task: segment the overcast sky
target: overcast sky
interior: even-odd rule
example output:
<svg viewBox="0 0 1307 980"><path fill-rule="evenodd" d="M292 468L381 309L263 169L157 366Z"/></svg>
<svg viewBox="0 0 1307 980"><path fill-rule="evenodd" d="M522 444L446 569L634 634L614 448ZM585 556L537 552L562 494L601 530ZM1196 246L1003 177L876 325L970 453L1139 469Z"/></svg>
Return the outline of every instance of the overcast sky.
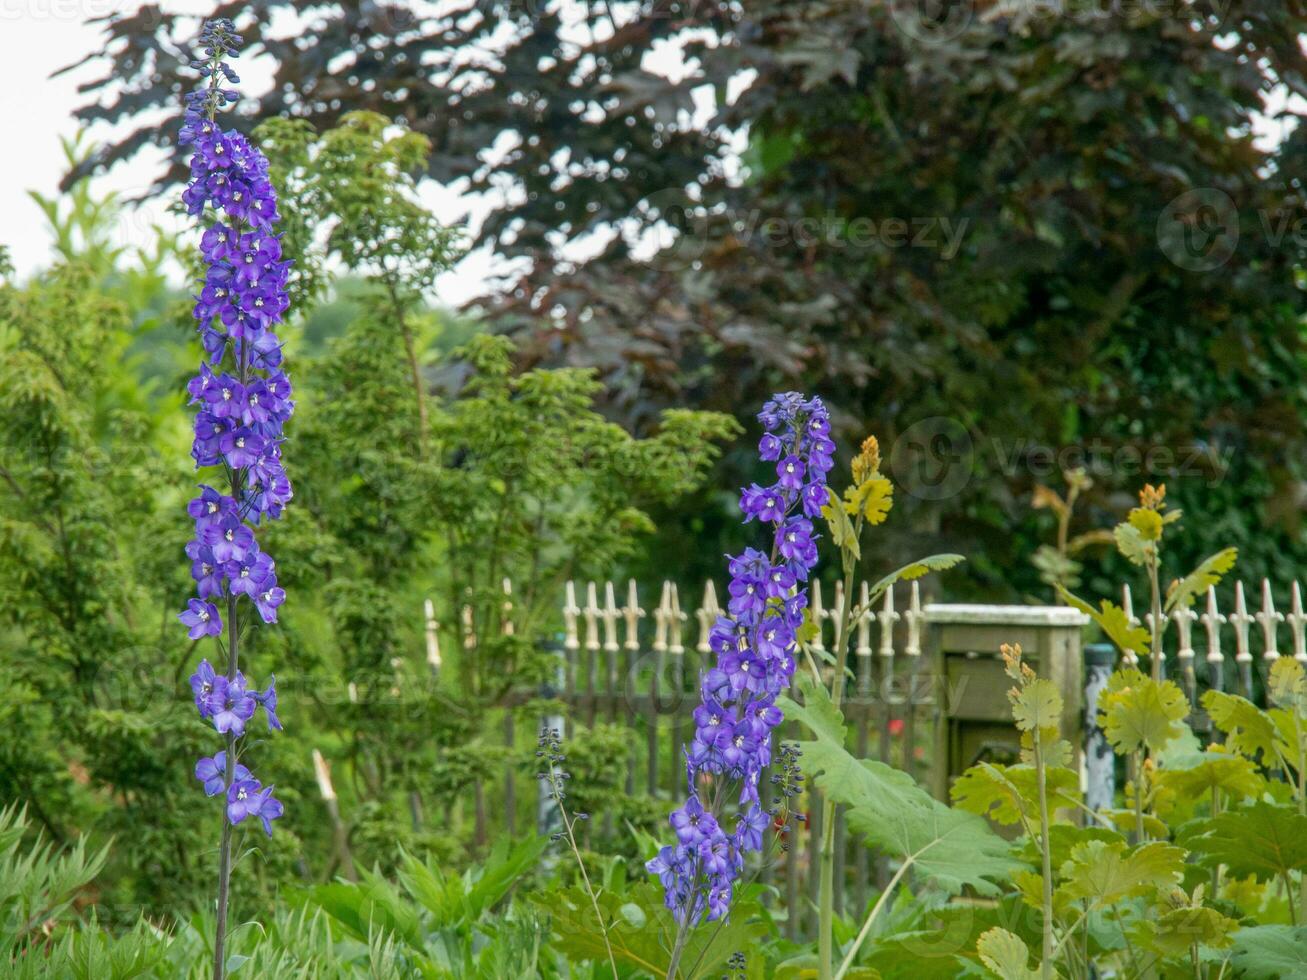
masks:
<svg viewBox="0 0 1307 980"><path fill-rule="evenodd" d="M100 31L86 20L114 10L135 8L136 0L0 0L0 129L11 141L0 154L0 243L8 246L20 277L47 263L52 251L45 217L26 193L29 189L51 196L66 168L60 137L72 137L78 129L71 112L88 99L76 91L79 83L98 76L94 63L77 72L51 79L50 74L99 48ZM494 269L489 255L480 253L471 255L438 283L438 300L453 306L481 294ZM159 171L163 156L148 150L92 183L100 191L118 190L134 196L147 188ZM152 236L151 224L171 220L159 203L126 212L114 231L118 243L147 246ZM454 222L469 216L476 221L485 204L428 182L423 195L443 221ZM247 58L238 65L242 75L257 89L269 73ZM202 13L213 6L204 0L170 0L167 10Z"/></svg>

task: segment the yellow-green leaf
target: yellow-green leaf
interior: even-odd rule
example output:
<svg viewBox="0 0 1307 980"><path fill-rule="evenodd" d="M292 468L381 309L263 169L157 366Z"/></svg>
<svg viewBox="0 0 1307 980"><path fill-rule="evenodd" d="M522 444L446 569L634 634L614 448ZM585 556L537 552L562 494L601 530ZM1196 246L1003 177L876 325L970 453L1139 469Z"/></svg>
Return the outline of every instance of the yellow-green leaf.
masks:
<svg viewBox="0 0 1307 980"><path fill-rule="evenodd" d="M1143 541L1154 542L1161 538L1164 522L1162 516L1158 511L1147 508L1136 508L1131 510L1127 518L1128 526L1132 527Z"/></svg>
<svg viewBox="0 0 1307 980"><path fill-rule="evenodd" d="M964 772L953 784L950 791L955 806L1008 826L1021 824L1023 819L1034 829L1039 829L1038 787L1036 770L1028 765L1009 766L982 762ZM1065 767L1056 766L1046 769L1046 790L1053 804L1079 799L1079 773Z"/></svg>
<svg viewBox="0 0 1307 980"><path fill-rule="evenodd" d="M1201 703L1215 727L1225 734L1225 746L1254 760L1260 755L1263 762L1273 758L1276 739L1276 728L1271 718L1248 700L1239 696L1213 690L1202 695Z"/></svg>
<svg viewBox="0 0 1307 980"><path fill-rule="evenodd" d="M1141 566L1146 564L1153 545L1145 541L1137 528L1132 524L1123 522L1113 529L1113 535L1116 542L1118 551L1132 563Z"/></svg>
<svg viewBox="0 0 1307 980"><path fill-rule="evenodd" d="M953 567L966 560L965 557L957 554L944 553L928 556L901 567L878 580L871 588L869 594L872 602L886 590L900 580L911 580L920 578L932 571L942 571Z"/></svg>
<svg viewBox="0 0 1307 980"><path fill-rule="evenodd" d="M1195 598L1220 581L1223 575L1233 567L1237 559L1237 549L1232 547L1218 552L1205 559L1194 571L1184 578L1172 584L1168 590L1164 610L1168 613L1177 608L1190 605Z"/></svg>
<svg viewBox="0 0 1307 980"><path fill-rule="evenodd" d="M1233 943L1233 934L1239 927L1239 922L1226 916L1214 909L1201 906L1186 906L1166 911L1154 919L1139 920L1132 932L1135 942L1144 948L1165 958L1178 958L1187 964L1189 953L1193 944L1216 949L1226 948Z"/></svg>
<svg viewBox="0 0 1307 980"><path fill-rule="evenodd" d="M1138 655L1148 655L1151 643L1149 631L1141 626L1131 624L1123 609L1108 600L1101 600L1099 609L1094 609L1091 605L1075 596L1063 587L1059 586L1058 590L1064 601L1090 617L1119 649L1132 652Z"/></svg>
<svg viewBox="0 0 1307 980"><path fill-rule="evenodd" d="M1109 741L1118 753L1126 754L1146 748L1154 752L1160 751L1184 730L1183 720L1188 712L1188 702L1182 690L1172 681L1155 681L1135 668L1126 668L1113 673L1099 696L1100 720Z"/></svg>
<svg viewBox="0 0 1307 980"><path fill-rule="evenodd" d="M1047 679L1039 678L1028 683L1025 687L1016 689L1010 694L1014 721L1019 730L1028 731L1056 728L1060 722L1063 705L1063 700L1056 684Z"/></svg>
<svg viewBox="0 0 1307 980"><path fill-rule="evenodd" d="M843 551L851 555L855 560L860 558L860 545L853 526L836 492L832 489L828 489L828 504L822 508L822 513L829 526L833 543Z"/></svg>
<svg viewBox="0 0 1307 980"><path fill-rule="evenodd" d="M1124 842L1092 840L1073 847L1070 860L1059 870L1065 882L1059 889L1068 900L1086 900L1097 907L1110 906L1130 897L1142 896L1178 885L1182 879L1186 853L1182 848L1162 842L1150 842L1130 851Z"/></svg>
<svg viewBox="0 0 1307 980"><path fill-rule="evenodd" d="M1273 702L1277 705L1296 710L1301 714L1307 707L1307 673L1300 662L1293 658L1281 657L1272 664L1268 679L1268 691Z"/></svg>
<svg viewBox="0 0 1307 980"><path fill-rule="evenodd" d="M1198 758L1184 768L1164 768L1158 772L1157 779L1163 788L1188 801L1207 798L1214 789L1222 791L1226 800L1235 802L1259 796L1266 784L1252 761L1247 757L1223 751L1198 752Z"/></svg>
<svg viewBox="0 0 1307 980"><path fill-rule="evenodd" d="M977 952L982 963L1002 980L1037 980L1039 972L1028 967L1029 952L1023 940L1014 934L1001 928L995 927L982 934L977 943Z"/></svg>

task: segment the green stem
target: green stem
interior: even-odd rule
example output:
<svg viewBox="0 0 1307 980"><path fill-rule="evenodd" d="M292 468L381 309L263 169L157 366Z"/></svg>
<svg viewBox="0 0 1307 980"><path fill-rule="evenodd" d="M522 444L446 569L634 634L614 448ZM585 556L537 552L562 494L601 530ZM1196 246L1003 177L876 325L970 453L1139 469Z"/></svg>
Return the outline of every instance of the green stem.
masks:
<svg viewBox="0 0 1307 980"><path fill-rule="evenodd" d="M835 803L828 797L823 801L822 818L822 839L819 853L818 938L818 964L819 980L833 980L834 865ZM851 553L843 552L844 588L840 621L834 640L835 668L831 694L832 706L838 711L842 701L846 667L847 641L852 610L855 562ZM860 515L854 533L854 541L860 535L863 521Z"/></svg>
<svg viewBox="0 0 1307 980"><path fill-rule="evenodd" d="M1136 749L1131 755L1131 767L1133 771L1135 824L1136 845L1143 843L1145 836L1143 816L1143 766L1140 752Z"/></svg>
<svg viewBox="0 0 1307 980"><path fill-rule="evenodd" d="M1298 808L1300 815L1307 816L1307 734L1302 730L1299 706L1295 704L1292 709L1298 750L1297 785ZM1300 891L1299 914L1307 921L1307 871L1300 873ZM1307 924L1305 921L1298 921L1299 925Z"/></svg>
<svg viewBox="0 0 1307 980"><path fill-rule="evenodd" d="M834 980L841 980L850 968L858 951L868 935L875 920L896 887L921 852L907 857L887 884L876 903L870 911L858 934L834 976Z"/></svg>
<svg viewBox="0 0 1307 980"><path fill-rule="evenodd" d="M1161 641L1161 605L1158 560L1155 553L1148 564L1150 595L1151 669L1152 679L1156 682L1161 682L1164 656Z"/></svg>
<svg viewBox="0 0 1307 980"><path fill-rule="evenodd" d="M1111 909L1114 920L1120 932L1136 977L1143 977L1143 972L1120 916L1119 910L1113 905Z"/></svg>
<svg viewBox="0 0 1307 980"><path fill-rule="evenodd" d="M1045 980L1050 980L1054 955L1053 932L1053 904L1052 900L1053 884L1050 833L1050 818L1047 795L1046 767L1042 749L1041 733L1037 727L1033 730L1034 755L1036 769L1041 826L1040 831L1040 840L1042 863L1042 944L1041 977Z"/></svg>

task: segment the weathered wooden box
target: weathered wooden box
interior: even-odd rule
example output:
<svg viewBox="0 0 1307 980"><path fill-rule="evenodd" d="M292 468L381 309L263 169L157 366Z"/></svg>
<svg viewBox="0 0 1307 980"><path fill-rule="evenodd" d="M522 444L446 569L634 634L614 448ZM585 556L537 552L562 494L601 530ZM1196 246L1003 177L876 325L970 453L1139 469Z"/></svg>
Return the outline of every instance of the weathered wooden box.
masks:
<svg viewBox="0 0 1307 980"><path fill-rule="evenodd" d="M954 604L928 604L924 610L928 631L928 652L936 708L934 760L930 768L933 793L946 801L953 779L978 761L1014 762L1019 752L1019 735L1014 727L1007 693L1014 683L1005 674L999 649L1002 644L1020 643L1024 659L1040 676L1056 682L1064 698L1062 733L1077 754L1071 766L1079 767L1084 677L1080 635L1089 618L1072 607L1011 606Z"/></svg>

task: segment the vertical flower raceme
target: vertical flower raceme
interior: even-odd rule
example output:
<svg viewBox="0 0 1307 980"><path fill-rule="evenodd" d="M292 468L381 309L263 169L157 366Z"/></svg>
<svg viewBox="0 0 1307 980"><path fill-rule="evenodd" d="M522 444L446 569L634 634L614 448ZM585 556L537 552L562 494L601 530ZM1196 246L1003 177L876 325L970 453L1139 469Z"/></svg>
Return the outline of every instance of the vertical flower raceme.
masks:
<svg viewBox="0 0 1307 980"><path fill-rule="evenodd" d="M279 729L274 678L262 692L238 668L241 630L256 617L271 624L284 598L273 559L262 549L255 531L265 520L278 518L292 493L281 459L282 427L293 411L290 383L282 369L282 348L274 329L287 309L286 286L289 262L282 259L275 225L278 219L276 198L264 156L239 133L218 126L217 112L238 96L229 86L239 81L225 60L236 55L242 42L228 19L207 21L200 39L204 57L193 62L205 83L189 96L179 141L191 147L190 180L182 198L189 214L205 223L199 247L205 270L193 311L207 359L187 388L196 411L192 453L197 469L207 472L188 508L196 533L186 548L197 593L179 617L193 639L226 636L226 669L220 672L204 659L191 678L196 708L225 740L225 750L200 760L194 772L209 796L223 795L225 808L218 902L217 976L221 976L232 826L255 816L270 836L271 822L282 815L282 805L240 760L241 738L260 707L270 729Z"/></svg>
<svg viewBox="0 0 1307 980"><path fill-rule="evenodd" d="M783 718L775 699L789 686L794 671L797 638L807 604L807 581L817 558L813 521L827 501L826 476L834 463L829 418L821 399L790 393L775 396L758 415L766 431L759 444L760 458L775 465L776 481L766 486L752 485L742 491L740 505L746 524L755 521L768 526L772 539L769 554L750 548L729 560L729 611L715 623L709 638L716 664L701 677L701 702L694 712L695 734L686 749L689 796L686 804L670 813L676 842L663 848L646 867L660 878L666 892L666 903L685 929L701 920L725 917L748 851L760 850L769 818L759 799L759 779L771 760L771 733Z"/></svg>

